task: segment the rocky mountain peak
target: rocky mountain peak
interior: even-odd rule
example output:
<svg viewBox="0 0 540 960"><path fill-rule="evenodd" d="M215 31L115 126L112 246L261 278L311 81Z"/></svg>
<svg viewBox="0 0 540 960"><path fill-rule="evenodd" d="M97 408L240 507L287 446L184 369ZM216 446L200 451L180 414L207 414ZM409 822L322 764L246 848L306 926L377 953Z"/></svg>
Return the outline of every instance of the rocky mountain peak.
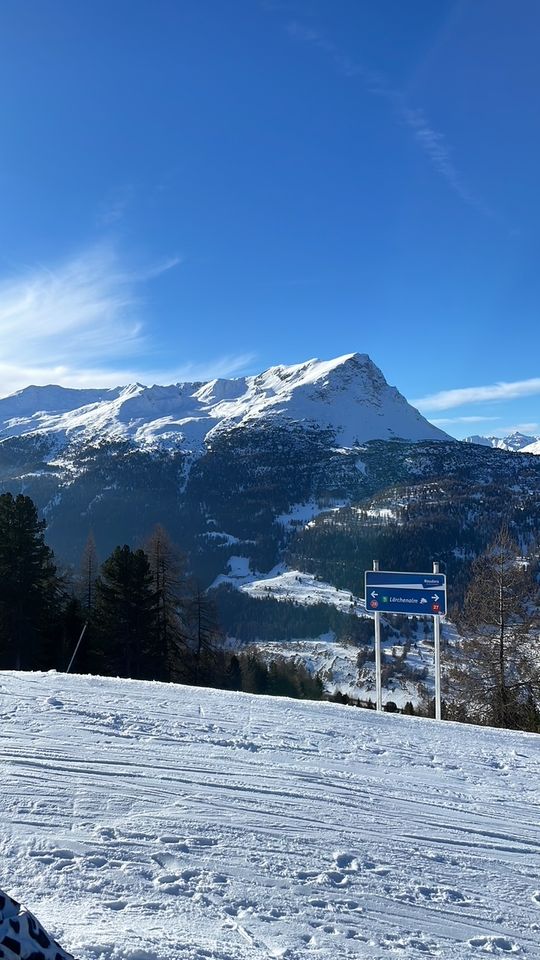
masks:
<svg viewBox="0 0 540 960"><path fill-rule="evenodd" d="M274 366L255 376L162 386L147 386L137 383L111 389L76 390L56 386L30 387L0 401L0 438L31 433L64 435L67 444L72 440L88 442L110 438L128 438L144 446L155 444L201 452L207 439L216 433L239 427L267 426L316 428L333 431L337 445L352 446L374 439L432 440L449 438L410 406L396 388L388 385L382 373L367 354L353 353L330 360L311 359L299 364Z"/></svg>

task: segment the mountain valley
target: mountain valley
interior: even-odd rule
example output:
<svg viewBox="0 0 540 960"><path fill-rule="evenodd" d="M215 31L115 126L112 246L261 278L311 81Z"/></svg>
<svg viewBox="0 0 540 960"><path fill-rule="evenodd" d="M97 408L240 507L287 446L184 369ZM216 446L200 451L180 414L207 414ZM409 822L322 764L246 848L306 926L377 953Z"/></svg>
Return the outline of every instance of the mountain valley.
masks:
<svg viewBox="0 0 540 960"><path fill-rule="evenodd" d="M102 561L118 543L139 547L157 522L187 556L188 570L216 600L225 632L243 642L306 640L324 636L363 643L371 630L362 607L363 573L378 558L382 569L429 569L437 559L448 577L450 605L461 602L472 562L505 521L524 551L536 542L540 504L540 458L492 446L456 441L425 420L387 381L366 355L354 354L331 361L311 361L291 367L277 367L255 377L162 387L135 386L106 391L31 387L0 401L0 492L24 493L35 501L47 523L46 537L60 563L77 570L90 530ZM312 579L315 601L307 602L307 591L271 588L272 577L296 586L301 576ZM352 599L336 606L331 591ZM261 584L260 589L246 587L248 581Z"/></svg>

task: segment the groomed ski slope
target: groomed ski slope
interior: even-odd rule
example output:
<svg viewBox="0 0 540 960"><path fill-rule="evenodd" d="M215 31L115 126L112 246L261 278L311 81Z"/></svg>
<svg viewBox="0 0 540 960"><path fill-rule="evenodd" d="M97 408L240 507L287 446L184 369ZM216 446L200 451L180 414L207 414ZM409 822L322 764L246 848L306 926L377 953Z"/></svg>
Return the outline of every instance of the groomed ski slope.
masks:
<svg viewBox="0 0 540 960"><path fill-rule="evenodd" d="M234 960L370 958L481 958L494 955L540 958L540 737L389 715L351 708L149 683L51 674L1 673L0 678L0 800L2 824L0 886L35 912L45 927L80 960Z"/></svg>

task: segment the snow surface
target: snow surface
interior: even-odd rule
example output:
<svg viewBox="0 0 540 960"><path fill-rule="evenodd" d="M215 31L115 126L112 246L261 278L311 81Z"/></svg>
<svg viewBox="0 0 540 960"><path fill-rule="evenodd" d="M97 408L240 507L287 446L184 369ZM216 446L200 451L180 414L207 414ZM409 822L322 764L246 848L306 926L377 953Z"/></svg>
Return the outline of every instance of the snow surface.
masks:
<svg viewBox="0 0 540 960"><path fill-rule="evenodd" d="M197 451L219 431L237 426L257 425L262 422L280 425L289 424L330 429L336 440L347 448L371 439L446 440L448 436L430 423L393 387L389 386L381 372L366 354L351 354L328 361L310 360L303 364L273 367L259 375L229 380L213 380L208 383L181 383L169 386L145 386L137 383L109 390L73 390L57 386L29 387L0 400L0 438L31 433L54 434L62 442L128 438L143 446L162 445Z"/></svg>
<svg viewBox="0 0 540 960"><path fill-rule="evenodd" d="M493 956L540 957L540 795L540 739L535 735L387 715L352 708L142 682L48 674L1 673L0 803L2 822L0 885L35 913L48 931L80 960L236 960L370 958L443 958L463 960Z"/></svg>
<svg viewBox="0 0 540 960"><path fill-rule="evenodd" d="M279 564L266 574L251 573L249 558L233 556L228 559L229 575L219 574L209 589L214 589L225 584L258 599L271 598L280 601L291 601L306 606L322 603L332 605L343 612L366 616L364 599L353 595L350 591L342 590L303 571L288 568L283 564Z"/></svg>
<svg viewBox="0 0 540 960"><path fill-rule="evenodd" d="M519 452L532 454L539 455L540 453L540 439L538 438L532 442L521 448Z"/></svg>
<svg viewBox="0 0 540 960"><path fill-rule="evenodd" d="M275 521L286 528L293 528L309 525L313 519L323 513L330 513L338 510L343 507L348 505L349 501L344 500L334 501L330 503L322 503L316 500L309 500L309 501L293 504L287 512L277 516Z"/></svg>

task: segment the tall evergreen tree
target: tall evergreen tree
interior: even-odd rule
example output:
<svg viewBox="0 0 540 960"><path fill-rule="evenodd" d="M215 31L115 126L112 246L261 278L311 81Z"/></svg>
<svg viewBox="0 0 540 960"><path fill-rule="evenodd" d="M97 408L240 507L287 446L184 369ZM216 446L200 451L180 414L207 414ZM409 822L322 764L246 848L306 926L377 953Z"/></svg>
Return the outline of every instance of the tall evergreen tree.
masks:
<svg viewBox="0 0 540 960"><path fill-rule="evenodd" d="M101 573L96 585L96 611L95 618L99 650L97 668L126 677L145 679L164 679L165 669L164 651L158 647L156 624L157 603L149 561L143 550L132 551L128 545L116 548L102 566Z"/></svg>
<svg viewBox="0 0 540 960"><path fill-rule="evenodd" d="M182 664L185 654L188 633L186 623L186 589L184 575L185 558L173 543L164 527L158 523L145 544L145 551L148 558L156 600L156 642L165 659L167 679L175 679L182 674Z"/></svg>
<svg viewBox="0 0 540 960"><path fill-rule="evenodd" d="M64 635L68 643L66 665L71 664L71 669L77 672L87 672L97 666L92 655L92 647L95 643L96 637L95 617L96 587L99 574L99 563L96 544L92 529L90 530L82 553L78 575L74 577L73 595L67 606L64 627ZM76 656L72 664L70 660L74 654ZM83 639L78 643L82 633Z"/></svg>
<svg viewBox="0 0 540 960"><path fill-rule="evenodd" d="M212 664L215 652L219 646L220 634L215 603L202 588L198 581L192 581L189 595L186 604L186 616L191 664L191 680L197 684L207 681L214 682L224 682L224 678L217 679Z"/></svg>
<svg viewBox="0 0 540 960"><path fill-rule="evenodd" d="M83 639L88 640L88 615L77 596L73 594L67 601L63 612L61 637L62 641L61 650L61 662L59 667L63 672L71 663L71 672L80 673L86 673L90 671L92 664L88 649L88 642L77 643L83 633ZM76 654L72 664L72 656Z"/></svg>
<svg viewBox="0 0 540 960"><path fill-rule="evenodd" d="M37 509L30 498L21 494L14 498L11 493L0 494L0 661L3 667L13 669L34 669L55 664L54 640L55 628L59 619L63 595L61 582L57 575L52 552L44 540L45 521L38 519Z"/></svg>
<svg viewBox="0 0 540 960"><path fill-rule="evenodd" d="M80 572L79 594L82 607L89 617L94 607L96 588L96 584L99 573L99 563L96 545L93 533L91 530L88 535L81 559Z"/></svg>

